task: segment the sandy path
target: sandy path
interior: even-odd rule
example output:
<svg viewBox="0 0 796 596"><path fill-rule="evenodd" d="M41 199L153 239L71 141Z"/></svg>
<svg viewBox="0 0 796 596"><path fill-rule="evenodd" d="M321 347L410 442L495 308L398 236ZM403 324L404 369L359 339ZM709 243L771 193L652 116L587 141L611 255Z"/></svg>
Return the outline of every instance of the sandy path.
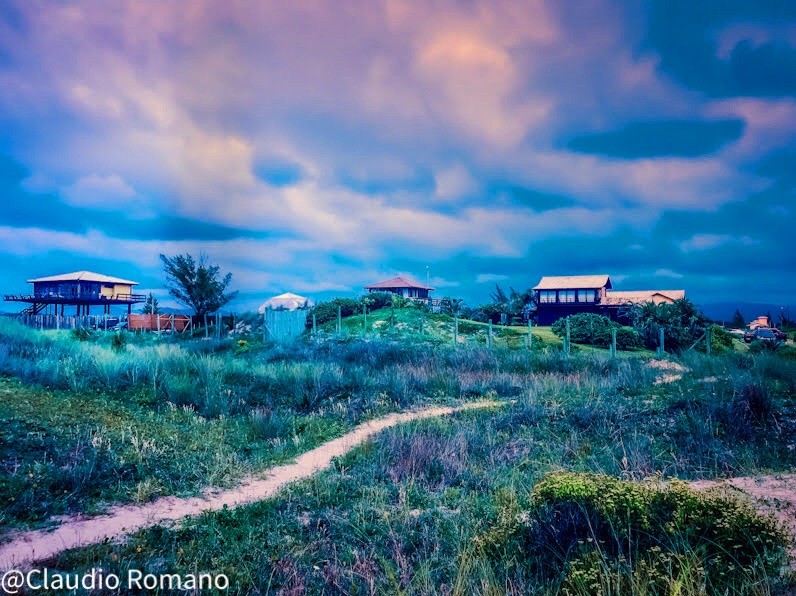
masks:
<svg viewBox="0 0 796 596"><path fill-rule="evenodd" d="M794 539L789 550L792 566L796 564L796 474L784 474L775 476L739 477L717 480L704 480L688 483L695 489L705 489L715 487L725 487L741 491L753 499L755 505L759 511L773 514L785 528L789 530Z"/></svg>
<svg viewBox="0 0 796 596"><path fill-rule="evenodd" d="M89 518L71 518L53 530L30 531L14 535L11 541L0 545L0 570L15 568L48 559L65 550L97 543L106 539L115 540L143 528L200 514L210 510L219 510L226 506L231 508L266 499L291 482L309 477L317 472L330 466L332 459L343 455L376 433L402 423L446 415L466 410L501 406L501 401L480 401L453 407L432 407L416 411L392 414L362 424L340 438L328 442L299 456L294 463L275 467L265 472L263 477L247 477L236 489L207 491L202 496L191 498L164 497L144 505L124 505L110 508L107 514Z"/></svg>

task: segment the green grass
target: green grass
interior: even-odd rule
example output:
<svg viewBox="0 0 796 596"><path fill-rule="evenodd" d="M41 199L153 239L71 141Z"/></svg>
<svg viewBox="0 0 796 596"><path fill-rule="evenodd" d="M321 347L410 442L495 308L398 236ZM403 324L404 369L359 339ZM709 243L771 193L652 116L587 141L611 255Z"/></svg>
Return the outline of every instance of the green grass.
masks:
<svg viewBox="0 0 796 596"><path fill-rule="evenodd" d="M400 338L367 339L322 337L317 342L301 341L291 345L263 345L257 342L187 340L129 335L120 348L104 333L79 341L70 332L38 332L5 322L0 327L0 375L7 375L0 404L0 427L4 440L0 452L4 475L0 476L0 497L13 504L2 511L0 530L39 525L55 515L97 511L111 501L145 501L161 495L193 493L207 486L223 485L310 448L368 418L420 404L475 399L487 394L509 400L532 389L535 381L531 373L550 371L601 371L611 364L604 358L572 361L556 350L487 350L474 343L453 351L449 345L407 342ZM407 318L418 313L406 310Z"/></svg>
<svg viewBox="0 0 796 596"><path fill-rule="evenodd" d="M411 307L407 308L384 308L376 310L365 315L359 314L342 318L343 335L353 338L390 339L437 344L453 344L454 326L454 318L448 315L430 313L423 309ZM517 350L528 350L527 338L529 331L528 326L493 325L493 347ZM460 319L458 337L460 346L483 346L487 344L489 323ZM551 327L533 326L532 331L534 338L534 349L560 350L563 346L562 339L552 332ZM640 348L618 352L618 357L635 356L653 356L655 351ZM572 343L573 349L589 353L608 353L607 349ZM324 334L335 334L337 329L337 321L331 321L320 326L319 331Z"/></svg>
<svg viewBox="0 0 796 596"><path fill-rule="evenodd" d="M796 454L782 447L796 440L793 397L796 380L795 364L767 355L756 357L734 354L711 358L691 353L685 363L689 369L680 381L652 386L649 370L640 360L604 361L583 353L566 361L545 361L514 373L524 386L510 406L495 412L470 413L393 428L335 462L335 468L288 488L279 498L238 509L203 515L174 529L154 528L134 534L126 544L106 544L65 553L51 563L60 569L77 570L97 566L122 574L128 567L183 573L198 569L227 573L236 593L255 591L370 593L558 593L565 588L576 594L594 593L594 584L619 593L643 589L648 593L667 593L680 587L686 594L722 584L730 594L766 594L786 589L778 575L757 561L725 578L719 577L703 549L685 527L660 544L660 551L627 551L634 562L595 549L589 533L573 534L574 547L564 559L550 549L562 541L545 542L527 525L529 534L517 533L515 523L544 513L531 507L540 481L552 472L563 470L638 481L651 476L697 478L793 470ZM759 522L746 510L739 509L731 530L742 536ZM494 544L498 550L484 550L484 539L507 525L516 529ZM735 505L703 504L717 516L732 511Z"/></svg>
<svg viewBox="0 0 796 596"><path fill-rule="evenodd" d="M228 486L247 473L291 459L296 455L342 433L352 425L339 411L284 415L280 425L271 424L256 415L206 419L189 408L166 404L154 409L145 396L119 396L87 393L81 394L26 386L13 379L1 378L0 384L0 459L5 473L0 478L0 501L6 503L0 516L0 529L41 523L50 517L78 511L98 512L105 504L122 501L146 501L165 494L191 494L206 486Z"/></svg>

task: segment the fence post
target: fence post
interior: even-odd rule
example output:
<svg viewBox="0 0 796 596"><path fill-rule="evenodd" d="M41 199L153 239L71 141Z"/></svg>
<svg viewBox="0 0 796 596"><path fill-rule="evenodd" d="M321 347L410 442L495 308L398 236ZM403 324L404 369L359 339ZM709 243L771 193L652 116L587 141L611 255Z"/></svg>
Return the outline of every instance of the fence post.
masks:
<svg viewBox="0 0 796 596"><path fill-rule="evenodd" d="M208 320L207 315L208 314L204 314L204 321L205 337L206 339L209 338Z"/></svg>
<svg viewBox="0 0 796 596"><path fill-rule="evenodd" d="M456 314L454 317L453 339L454 348L458 347L458 317Z"/></svg>
<svg viewBox="0 0 796 596"><path fill-rule="evenodd" d="M616 357L617 349L617 331L614 327L611 330L611 357L614 358Z"/></svg>
<svg viewBox="0 0 796 596"><path fill-rule="evenodd" d="M665 336L663 327L659 327L659 337L658 356L663 356L665 353Z"/></svg>
<svg viewBox="0 0 796 596"><path fill-rule="evenodd" d="M565 317L565 327L566 331L565 340L565 351L566 355L570 355L570 343L571 339L570 328L570 321L569 317Z"/></svg>
<svg viewBox="0 0 796 596"><path fill-rule="evenodd" d="M317 327L316 314L312 314L312 335L315 336L317 335Z"/></svg>
<svg viewBox="0 0 796 596"><path fill-rule="evenodd" d="M528 347L529 350L533 350L533 338L532 329L533 325L532 320L528 319L528 339L527 343Z"/></svg>
<svg viewBox="0 0 796 596"><path fill-rule="evenodd" d="M174 335L175 331L175 317L173 313L170 318L171 330L171 334ZM158 317L159 319L160 315L158 315Z"/></svg>
<svg viewBox="0 0 796 596"><path fill-rule="evenodd" d="M367 333L367 309L366 305L363 304L362 310L363 318L363 336L368 334Z"/></svg>
<svg viewBox="0 0 796 596"><path fill-rule="evenodd" d="M338 306L337 313L337 326L336 324L337 330L336 329L337 333L339 336L342 332L342 323L341 306Z"/></svg>
<svg viewBox="0 0 796 596"><path fill-rule="evenodd" d="M712 331L712 327L708 326L705 331L706 345L706 355L709 356L711 355Z"/></svg>
<svg viewBox="0 0 796 596"><path fill-rule="evenodd" d="M488 325L487 347L491 349L492 348L493 338L493 324L491 319L490 318Z"/></svg>

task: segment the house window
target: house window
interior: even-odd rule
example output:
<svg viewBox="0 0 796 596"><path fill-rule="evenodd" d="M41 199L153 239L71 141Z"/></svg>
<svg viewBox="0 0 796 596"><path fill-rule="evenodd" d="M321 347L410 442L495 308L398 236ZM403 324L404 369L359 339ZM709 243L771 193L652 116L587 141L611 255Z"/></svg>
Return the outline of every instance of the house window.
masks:
<svg viewBox="0 0 796 596"><path fill-rule="evenodd" d="M543 290L539 292L539 303L556 303L556 291L547 290Z"/></svg>
<svg viewBox="0 0 796 596"><path fill-rule="evenodd" d="M575 290L565 290L560 292L560 301L566 303L575 303Z"/></svg>
<svg viewBox="0 0 796 596"><path fill-rule="evenodd" d="M578 302L594 302L594 290L578 290L577 292Z"/></svg>

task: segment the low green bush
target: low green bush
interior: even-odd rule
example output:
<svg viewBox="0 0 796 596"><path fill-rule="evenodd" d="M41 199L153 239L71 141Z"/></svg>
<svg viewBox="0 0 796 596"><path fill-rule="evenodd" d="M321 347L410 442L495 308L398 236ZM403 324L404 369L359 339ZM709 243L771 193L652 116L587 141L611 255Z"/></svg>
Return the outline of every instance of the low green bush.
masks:
<svg viewBox="0 0 796 596"><path fill-rule="evenodd" d="M648 592L668 593L672 576L691 571L681 567L696 561L699 575L708 593L738 593L739 586L749 585L758 576L776 577L785 562L789 536L773 517L759 514L750 503L717 489L698 491L681 482L631 482L597 474L559 472L547 476L534 487L528 503L523 506L518 498L509 494L497 495L495 524L477 539L477 543L490 555L504 560L511 553L519 565L539 574L560 578L562 593L582 593L583 580L595 575L591 593L598 593L599 584L611 583L620 587L616 593L632 593L632 580L641 570L649 581ZM606 581L605 574L617 576Z"/></svg>
<svg viewBox="0 0 796 596"><path fill-rule="evenodd" d="M722 327L716 324L710 326L711 332L711 352L714 354L722 353L730 351L734 351L733 335ZM695 349L700 352L706 352L706 341L701 341L696 344Z"/></svg>
<svg viewBox="0 0 796 596"><path fill-rule="evenodd" d="M347 298L335 298L329 301L321 302L312 308L307 319L307 327L312 327L313 314L318 325L320 325L336 320L338 315L338 308L342 317L346 317L361 313L362 308L362 304L359 300Z"/></svg>
<svg viewBox="0 0 796 596"><path fill-rule="evenodd" d="M610 346L612 339L612 330L617 329L617 349L625 350L642 346L641 337L634 329L622 326L607 317L592 313L578 313L569 317L570 331L570 340L575 343L606 347ZM566 334L566 319L562 318L556 321L551 328L556 335L563 338Z"/></svg>

